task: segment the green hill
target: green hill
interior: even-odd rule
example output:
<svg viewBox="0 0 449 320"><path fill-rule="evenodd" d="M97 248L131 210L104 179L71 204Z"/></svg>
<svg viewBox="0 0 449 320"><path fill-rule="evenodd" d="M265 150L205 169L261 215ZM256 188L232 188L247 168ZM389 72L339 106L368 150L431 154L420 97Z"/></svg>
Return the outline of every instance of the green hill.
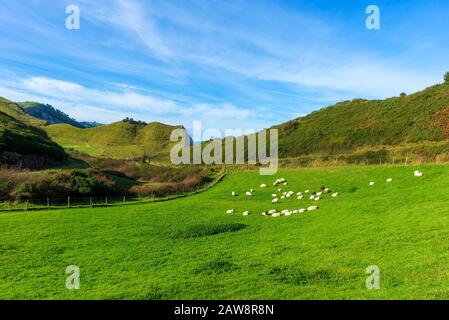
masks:
<svg viewBox="0 0 449 320"><path fill-rule="evenodd" d="M36 126L41 126L46 124L47 122L45 120L41 120L34 117L30 115L28 115L20 105L14 102L8 100L4 98L0 97L0 112L2 112L26 124Z"/></svg>
<svg viewBox="0 0 449 320"><path fill-rule="evenodd" d="M369 100L357 99L340 103L320 110L275 127L279 129L279 151L280 157L296 157L311 154L331 154L348 153L363 147L387 146L403 144L411 144L428 141L436 142L449 139L449 83L436 85L414 94L391 98L383 100Z"/></svg>
<svg viewBox="0 0 449 320"><path fill-rule="evenodd" d="M0 112L0 163L8 163L11 161L22 161L25 156L29 159L27 161L35 162L38 157L40 163L57 160L63 160L66 156L64 150L50 139L44 131L36 127L28 125L1 111ZM32 159L34 156L36 159Z"/></svg>
<svg viewBox="0 0 449 320"><path fill-rule="evenodd" d="M142 157L146 155L153 159L166 159L174 143L170 141L170 135L173 130L182 127L171 126L156 122L148 124L128 119L122 121L94 128L82 129L65 124L50 125L43 128L54 141L66 148L72 148L93 156L101 156L126 159Z"/></svg>
<svg viewBox="0 0 449 320"><path fill-rule="evenodd" d="M84 128L85 126L68 115L50 105L33 102L23 102L18 104L23 110L27 114L35 118L40 119L44 121L48 124L68 124L80 128Z"/></svg>

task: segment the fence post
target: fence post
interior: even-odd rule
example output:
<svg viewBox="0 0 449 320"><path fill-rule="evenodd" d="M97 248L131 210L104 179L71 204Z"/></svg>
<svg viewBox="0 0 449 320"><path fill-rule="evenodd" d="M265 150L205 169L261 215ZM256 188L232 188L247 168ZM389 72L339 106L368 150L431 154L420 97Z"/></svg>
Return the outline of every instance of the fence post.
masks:
<svg viewBox="0 0 449 320"><path fill-rule="evenodd" d="M107 206L108 202L108 197L106 195L105 199L105 203Z"/></svg>
<svg viewBox="0 0 449 320"><path fill-rule="evenodd" d="M123 203L126 203L126 196L123 196Z"/></svg>
<svg viewBox="0 0 449 320"><path fill-rule="evenodd" d="M47 199L47 208L50 208L50 200L48 196Z"/></svg>
<svg viewBox="0 0 449 320"><path fill-rule="evenodd" d="M25 211L29 210L28 209L29 204L29 200L26 200L25 207Z"/></svg>
<svg viewBox="0 0 449 320"><path fill-rule="evenodd" d="M92 208L93 204L93 200L91 196L90 198L90 205Z"/></svg>

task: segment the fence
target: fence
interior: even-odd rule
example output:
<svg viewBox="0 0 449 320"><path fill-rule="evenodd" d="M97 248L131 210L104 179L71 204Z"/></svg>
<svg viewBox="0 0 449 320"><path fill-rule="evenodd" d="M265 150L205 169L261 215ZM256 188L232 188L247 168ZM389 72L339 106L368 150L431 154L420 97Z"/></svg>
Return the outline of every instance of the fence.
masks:
<svg viewBox="0 0 449 320"><path fill-rule="evenodd" d="M134 196L115 196L93 197L71 197L57 198L35 199L18 202L6 202L0 203L0 212L27 211L56 209L73 208L80 208L99 207L125 205L166 201L172 200L200 193L212 188L226 176L226 172L223 168L214 180L214 181L201 187L198 187L194 190L180 190L176 193L164 196L157 196L154 194L146 197Z"/></svg>

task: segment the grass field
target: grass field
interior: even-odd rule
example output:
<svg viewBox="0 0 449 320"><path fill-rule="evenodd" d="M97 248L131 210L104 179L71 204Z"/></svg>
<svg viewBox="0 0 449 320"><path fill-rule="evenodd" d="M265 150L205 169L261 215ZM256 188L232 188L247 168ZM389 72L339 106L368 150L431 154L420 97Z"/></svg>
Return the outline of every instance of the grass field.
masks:
<svg viewBox="0 0 449 320"><path fill-rule="evenodd" d="M449 299L449 188L449 165L420 166L425 175L421 179L413 176L414 167L394 166L350 167L283 170L274 177L262 177L255 171L230 173L221 183L201 194L168 202L110 208L80 209L0 214L0 299L7 299L252 299L405 299L424 298ZM270 184L281 175L290 182L284 190L303 191L307 189L316 190L325 185L340 193L340 197L321 199L319 211L278 218L262 217L260 212L274 208L283 209L301 208L311 204L309 200L288 199L277 205L271 205L272 187L263 190L258 187L261 183ZM81 270L81 289L72 291L65 288L67 265L78 265ZM367 290L365 268L376 264L381 270L381 290ZM255 196L249 199L242 195L250 188L255 188ZM225 214L226 209L236 208L238 214ZM230 196L231 191L238 191L241 195L235 199ZM249 209L253 214L246 218L240 214ZM370 181L377 182L372 188L367 185ZM395 179L387 185L386 178Z"/></svg>

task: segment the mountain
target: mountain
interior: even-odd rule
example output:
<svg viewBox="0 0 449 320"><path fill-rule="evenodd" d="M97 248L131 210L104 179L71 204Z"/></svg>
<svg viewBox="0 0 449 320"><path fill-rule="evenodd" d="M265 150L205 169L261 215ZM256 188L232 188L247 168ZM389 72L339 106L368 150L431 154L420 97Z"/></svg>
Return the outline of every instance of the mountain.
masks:
<svg viewBox="0 0 449 320"><path fill-rule="evenodd" d="M40 119L46 122L46 124L68 124L80 128L85 128L85 126L68 115L50 105L33 102L23 102L18 104L23 110L27 114L35 118Z"/></svg>
<svg viewBox="0 0 449 320"><path fill-rule="evenodd" d="M101 126L105 125L104 124L96 122L95 121L91 122L83 121L84 122L79 122L83 128L93 128Z"/></svg>
<svg viewBox="0 0 449 320"><path fill-rule="evenodd" d="M449 82L442 84L435 85L424 90L410 95L401 94L401 96L380 100L370 100L356 99L339 103L274 127L279 129L279 154L281 158L302 156L312 154L319 154L323 155L349 153L361 148L370 148L384 146L392 146L430 142L440 142L449 140Z"/></svg>
<svg viewBox="0 0 449 320"><path fill-rule="evenodd" d="M181 126L171 126L156 122L148 124L130 119L125 120L114 123L93 128L82 129L66 124L58 124L42 127L54 141L66 148L72 148L93 156L97 156L126 159L137 158L141 157L145 155L155 159L167 159L171 148L175 143L170 141L170 135L173 130L179 128L184 128Z"/></svg>

